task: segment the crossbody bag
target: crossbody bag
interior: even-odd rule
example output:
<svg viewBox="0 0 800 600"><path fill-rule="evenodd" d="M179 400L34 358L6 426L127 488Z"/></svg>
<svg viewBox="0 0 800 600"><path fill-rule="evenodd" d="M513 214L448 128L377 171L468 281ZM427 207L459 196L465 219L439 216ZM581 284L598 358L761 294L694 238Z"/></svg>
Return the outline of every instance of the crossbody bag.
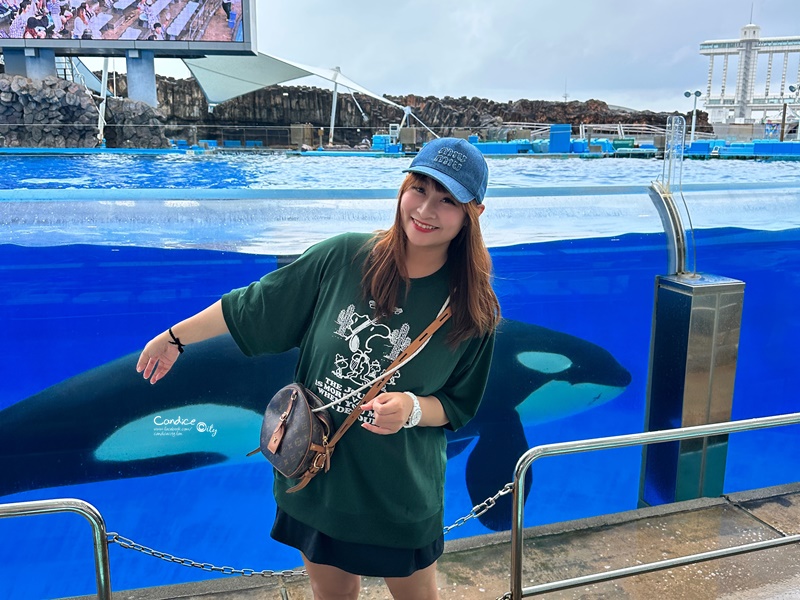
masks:
<svg viewBox="0 0 800 600"><path fill-rule="evenodd" d="M248 457L260 451L271 464L286 477L300 481L286 492L293 493L302 489L320 472L329 470L332 455L337 443L364 411L361 406L377 396L392 374L421 352L433 335L452 315L448 298L438 315L424 331L392 362L380 376L342 398L327 404L303 384L293 383L281 388L271 399L267 405L262 423L259 448L249 452ZM359 393L368 387L370 388L338 429L334 431L333 421L328 409Z"/></svg>

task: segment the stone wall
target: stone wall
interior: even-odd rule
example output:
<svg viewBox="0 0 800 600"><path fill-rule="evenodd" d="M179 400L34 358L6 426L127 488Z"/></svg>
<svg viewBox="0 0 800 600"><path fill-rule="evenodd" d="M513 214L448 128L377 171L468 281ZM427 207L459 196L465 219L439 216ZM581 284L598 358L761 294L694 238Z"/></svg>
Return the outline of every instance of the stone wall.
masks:
<svg viewBox="0 0 800 600"><path fill-rule="evenodd" d="M42 80L34 80L19 76L12 76L2 73L0 77L0 134L3 138L3 145L10 147L73 147L84 148L97 146L97 128L98 112L93 99L80 85L53 77L48 77Z"/></svg>
<svg viewBox="0 0 800 600"><path fill-rule="evenodd" d="M119 98L107 98L106 103L104 135L107 147L126 148L144 148L148 149L169 148L170 144L165 134L164 128L166 118L163 112L142 102Z"/></svg>
<svg viewBox="0 0 800 600"><path fill-rule="evenodd" d="M93 148L101 144L98 136L99 98L94 97L81 85L51 76L40 80L0 73L0 145L11 147ZM125 99L109 98L106 107L104 136L109 147L135 148L167 148L170 144L164 134L165 117L161 112L146 104Z"/></svg>
<svg viewBox="0 0 800 600"><path fill-rule="evenodd" d="M312 145L327 140L332 100L331 90L297 86L271 86L230 100L210 110L201 89L194 79L176 79L157 76L158 109L126 99L111 98L107 100L105 138L108 147L141 148L162 148L170 146L167 138L184 139L191 143L204 139L262 140L265 145L290 147L290 125L309 124L313 135ZM82 86L52 77L38 81L0 73L0 142L8 146L53 147L93 147L99 143L97 126L99 98L91 96ZM671 113L618 111L598 100L563 102L524 100L503 103L480 98L442 98L407 95L386 97L399 105L410 106L420 120L441 135L448 135L456 128L469 130L485 139L504 139L504 122L571 123L576 131L579 124L641 123L663 127ZM372 134L386 132L389 125L402 121L403 111L371 97L340 92L337 107L335 143L353 146ZM118 74L114 78L117 94L123 97L127 95L126 76ZM698 110L698 131L707 127L707 114Z"/></svg>
<svg viewBox="0 0 800 600"><path fill-rule="evenodd" d="M159 105L171 126L169 136L190 140L218 137L222 129L243 128L253 127L287 128L292 124L306 123L325 130L325 141L330 123L332 94L330 90L298 86L271 86L230 100L217 106L210 112L202 91L194 79L177 79L158 77L158 95ZM503 122L570 123L576 131L579 124L647 124L664 127L669 116L676 113L613 110L604 102L597 100L562 102L534 100L520 100L504 103L480 98L424 97L411 95L386 97L399 105L412 107L414 114L439 134L447 135L455 128L467 128L486 137L501 137ZM365 135L386 131L390 123L399 123L403 117L403 111L370 97L356 94L356 100L366 116L366 120L350 94L340 91L337 104L336 141L355 146ZM698 111L697 130L709 129L706 112ZM687 122L692 115L686 112Z"/></svg>

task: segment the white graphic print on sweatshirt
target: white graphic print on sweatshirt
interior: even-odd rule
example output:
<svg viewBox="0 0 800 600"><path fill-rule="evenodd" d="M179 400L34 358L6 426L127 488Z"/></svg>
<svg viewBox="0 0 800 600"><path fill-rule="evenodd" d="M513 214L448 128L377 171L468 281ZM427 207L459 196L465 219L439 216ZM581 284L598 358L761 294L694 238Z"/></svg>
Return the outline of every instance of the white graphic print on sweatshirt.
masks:
<svg viewBox="0 0 800 600"><path fill-rule="evenodd" d="M411 342L408 323L404 323L397 329L392 329L386 325L375 321L368 315L357 314L352 303L340 312L336 321L337 327L334 334L346 340L349 351L346 355L336 354L331 376L315 383L319 395L328 402L336 400L365 385L379 376L383 371ZM366 388L356 395L331 408L337 412L350 413L369 388ZM386 385L394 384L400 376L400 370L393 373ZM372 422L372 413L360 415L359 420ZM402 309L395 308L394 314L402 314ZM374 302L370 301L370 307L374 309Z"/></svg>

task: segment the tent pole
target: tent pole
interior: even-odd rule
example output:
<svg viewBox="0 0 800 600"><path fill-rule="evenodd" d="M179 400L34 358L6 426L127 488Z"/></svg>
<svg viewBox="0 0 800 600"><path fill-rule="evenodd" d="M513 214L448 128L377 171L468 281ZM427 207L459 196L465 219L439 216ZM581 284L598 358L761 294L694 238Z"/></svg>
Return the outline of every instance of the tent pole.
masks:
<svg viewBox="0 0 800 600"><path fill-rule="evenodd" d="M334 130L334 126L337 102L338 94L338 88L337 75L341 72L338 66L333 70L335 70L334 81L334 87L332 99L332 105L330 125L329 141L329 145L333 145Z"/></svg>
<svg viewBox="0 0 800 600"><path fill-rule="evenodd" d="M441 137L437 134L431 129L418 117L411 111L409 106L409 114L415 119L429 132L436 138Z"/></svg>

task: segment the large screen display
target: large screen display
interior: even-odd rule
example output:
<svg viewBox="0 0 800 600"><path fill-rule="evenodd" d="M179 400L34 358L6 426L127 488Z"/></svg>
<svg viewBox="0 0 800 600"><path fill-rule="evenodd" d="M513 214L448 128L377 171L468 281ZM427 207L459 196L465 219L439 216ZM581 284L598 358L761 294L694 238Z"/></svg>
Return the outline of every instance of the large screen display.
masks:
<svg viewBox="0 0 800 600"><path fill-rule="evenodd" d="M158 55L188 56L214 51L235 53L252 51L252 36L254 16L249 0L0 0L0 47L55 48L58 54L120 54L129 49L154 49Z"/></svg>

